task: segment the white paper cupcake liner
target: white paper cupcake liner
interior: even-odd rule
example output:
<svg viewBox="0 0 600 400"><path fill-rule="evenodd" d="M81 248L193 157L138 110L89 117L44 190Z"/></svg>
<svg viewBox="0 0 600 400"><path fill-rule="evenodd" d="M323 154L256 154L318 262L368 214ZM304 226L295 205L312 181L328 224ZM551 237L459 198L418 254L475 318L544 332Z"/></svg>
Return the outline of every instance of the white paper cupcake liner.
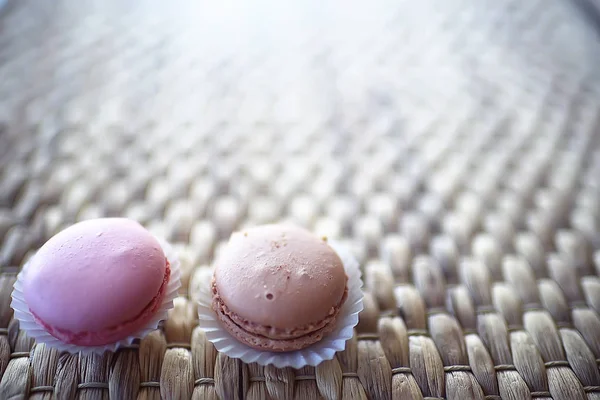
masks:
<svg viewBox="0 0 600 400"><path fill-rule="evenodd" d="M199 325L205 332L207 338L215 347L219 351L232 358L237 358L247 363L257 363L263 366L271 364L278 368L289 367L297 369L307 366L315 366L326 360L331 360L337 351L343 351L348 340L352 338L354 328L358 323L358 316L363 307L363 298L361 273L358 262L347 250L337 243L330 241L329 243L341 258L348 278L348 296L340 311L334 330L320 341L304 349L281 353L256 350L240 342L222 327L216 314L212 309L212 293L209 280L202 286L198 295Z"/></svg>
<svg viewBox="0 0 600 400"><path fill-rule="evenodd" d="M170 264L171 273L163 301L161 306L150 321L142 328L130 336L117 342L100 346L81 346L66 343L56 338L49 333L40 325L36 322L25 301L23 293L23 280L25 276L29 262L25 264L18 276L13 288L11 306L14 311L14 317L20 322L20 329L25 331L29 337L34 338L37 343L43 343L60 351L65 351L71 353L75 353L88 354L92 353L101 354L107 351L115 351L121 347L130 346L135 339L142 338L151 332L157 329L160 321L167 319L167 311L173 307L173 300L177 297L179 288L181 287L181 278L180 263L176 253L172 247L164 240L158 239L159 242Z"/></svg>

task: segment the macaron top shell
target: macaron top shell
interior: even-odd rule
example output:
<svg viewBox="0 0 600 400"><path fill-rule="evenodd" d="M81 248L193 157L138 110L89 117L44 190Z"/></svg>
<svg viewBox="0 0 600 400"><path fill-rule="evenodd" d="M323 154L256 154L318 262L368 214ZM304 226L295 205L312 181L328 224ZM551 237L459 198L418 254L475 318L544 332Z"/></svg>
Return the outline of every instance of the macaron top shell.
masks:
<svg viewBox="0 0 600 400"><path fill-rule="evenodd" d="M75 332L98 332L134 320L157 295L164 281L167 261L159 242L137 222L122 218L107 218L80 222L60 232L45 243L29 262L23 285L24 297L32 313L46 324L61 330Z"/></svg>
<svg viewBox="0 0 600 400"><path fill-rule="evenodd" d="M280 329L289 329L294 327L310 325L331 315L333 309L339 306L346 290L347 277L341 260L325 239L320 239L304 229L290 225L264 225L233 234L226 249L216 262L215 275L215 284L219 295L230 311L253 323Z"/></svg>

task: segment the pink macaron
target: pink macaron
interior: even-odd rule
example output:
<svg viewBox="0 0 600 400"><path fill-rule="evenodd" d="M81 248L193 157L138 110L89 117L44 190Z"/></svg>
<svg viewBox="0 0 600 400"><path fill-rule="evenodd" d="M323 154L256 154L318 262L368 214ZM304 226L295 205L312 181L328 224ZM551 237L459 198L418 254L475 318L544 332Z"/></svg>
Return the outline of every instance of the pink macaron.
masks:
<svg viewBox="0 0 600 400"><path fill-rule="evenodd" d="M172 277L171 265L158 240L137 222L122 218L105 218L80 222L58 233L42 246L25 267L22 273L22 293L25 303L35 322L46 330L50 335L64 343L77 346L101 346L120 341L141 330L163 309L165 297Z"/></svg>

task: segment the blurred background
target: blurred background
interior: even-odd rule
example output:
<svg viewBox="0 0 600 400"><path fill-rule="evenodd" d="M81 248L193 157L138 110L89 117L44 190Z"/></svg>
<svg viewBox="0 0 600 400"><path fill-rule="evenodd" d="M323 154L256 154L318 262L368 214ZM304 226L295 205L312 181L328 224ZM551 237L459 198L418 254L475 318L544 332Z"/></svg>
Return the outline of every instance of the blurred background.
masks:
<svg viewBox="0 0 600 400"><path fill-rule="evenodd" d="M598 206L600 50L597 10L591 2L530 0L325 2L310 1L285 4L275 1L241 2L173 1L7 1L0 16L0 262L4 268L19 267L25 257L58 230L78 220L102 216L125 216L137 219L181 248L193 265L209 263L220 242L241 226L291 219L320 233L348 240L361 261L377 260L387 239L401 235L412 254L433 253L440 241L456 249L456 254L471 255L476 240L492 240L506 254L514 252L517 235L533 237L545 252L555 249L559 230L577 236L589 257L598 245Z"/></svg>

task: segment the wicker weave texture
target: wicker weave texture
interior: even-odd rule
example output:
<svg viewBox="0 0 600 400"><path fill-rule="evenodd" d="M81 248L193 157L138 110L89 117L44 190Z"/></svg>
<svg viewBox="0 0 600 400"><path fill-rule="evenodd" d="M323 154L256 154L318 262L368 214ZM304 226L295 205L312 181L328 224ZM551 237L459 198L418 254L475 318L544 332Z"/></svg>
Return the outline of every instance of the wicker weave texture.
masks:
<svg viewBox="0 0 600 400"><path fill-rule="evenodd" d="M67 1L20 0L10 3L0 16L0 399L479 399L600 399L600 41L590 21L571 2L557 0L393 1L283 4L265 1L238 5L185 1ZM232 231L246 226L288 219L347 244L362 264L366 307L347 350L317 367L297 370L247 365L217 353L198 328L194 294L209 280L211 263ZM184 270L184 287L165 325L132 348L101 356L64 355L28 340L11 316L10 292L20 266L52 235L76 221L102 216L127 216L137 220L178 248Z"/></svg>

